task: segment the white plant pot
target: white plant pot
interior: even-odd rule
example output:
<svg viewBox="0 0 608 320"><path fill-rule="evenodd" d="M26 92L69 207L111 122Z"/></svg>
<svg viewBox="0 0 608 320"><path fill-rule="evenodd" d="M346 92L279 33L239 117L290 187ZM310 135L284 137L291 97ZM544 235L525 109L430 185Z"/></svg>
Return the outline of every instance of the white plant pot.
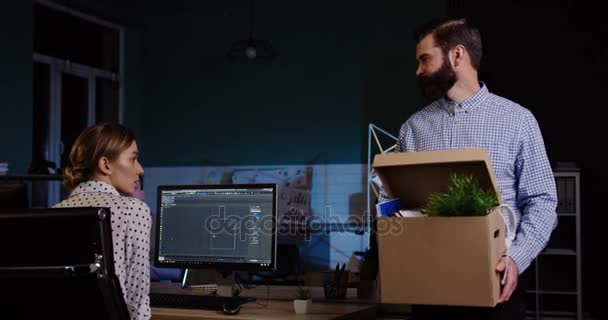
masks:
<svg viewBox="0 0 608 320"><path fill-rule="evenodd" d="M296 314L306 314L310 312L311 308L312 300L294 300L294 309Z"/></svg>

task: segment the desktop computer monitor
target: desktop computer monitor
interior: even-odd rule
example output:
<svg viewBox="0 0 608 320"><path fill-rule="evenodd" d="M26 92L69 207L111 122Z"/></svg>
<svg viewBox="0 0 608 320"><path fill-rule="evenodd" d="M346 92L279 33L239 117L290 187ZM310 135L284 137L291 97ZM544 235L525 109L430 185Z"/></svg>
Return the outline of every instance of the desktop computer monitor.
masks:
<svg viewBox="0 0 608 320"><path fill-rule="evenodd" d="M190 269L214 269L220 272L239 271L270 271L275 269L276 263L277 229L277 184L232 184L230 185L162 185L158 187L157 200L155 266L160 267Z"/></svg>

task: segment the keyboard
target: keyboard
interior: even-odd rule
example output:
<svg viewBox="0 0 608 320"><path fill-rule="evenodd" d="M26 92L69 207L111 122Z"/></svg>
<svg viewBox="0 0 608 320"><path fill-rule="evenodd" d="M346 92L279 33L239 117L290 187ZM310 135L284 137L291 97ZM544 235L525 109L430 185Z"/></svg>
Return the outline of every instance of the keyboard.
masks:
<svg viewBox="0 0 608 320"><path fill-rule="evenodd" d="M242 304L256 300L254 299L256 298L236 296L238 297L225 297L213 295L195 295L181 294L155 293L152 292L149 294L150 298L150 303L151 307L173 308L188 309L222 310L224 304L228 303L235 304L235 303Z"/></svg>

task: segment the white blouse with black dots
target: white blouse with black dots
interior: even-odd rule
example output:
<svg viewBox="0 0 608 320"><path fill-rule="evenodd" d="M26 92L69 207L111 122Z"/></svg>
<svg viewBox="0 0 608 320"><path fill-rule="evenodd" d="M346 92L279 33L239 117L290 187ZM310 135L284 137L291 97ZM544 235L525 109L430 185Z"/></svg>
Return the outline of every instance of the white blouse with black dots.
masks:
<svg viewBox="0 0 608 320"><path fill-rule="evenodd" d="M124 298L130 313L131 319L147 319L151 317L149 301L149 257L151 218L149 207L143 202L137 199L120 195L114 187L109 184L98 181L88 181L80 184L73 190L69 197L53 207L109 207L112 213L111 220L115 269L123 291Z"/></svg>

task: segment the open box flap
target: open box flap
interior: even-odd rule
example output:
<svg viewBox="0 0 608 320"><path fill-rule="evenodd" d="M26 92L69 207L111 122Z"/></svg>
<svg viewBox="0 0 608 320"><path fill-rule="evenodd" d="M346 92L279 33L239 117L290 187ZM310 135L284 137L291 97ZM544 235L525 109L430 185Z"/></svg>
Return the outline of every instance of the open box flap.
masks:
<svg viewBox="0 0 608 320"><path fill-rule="evenodd" d="M472 174L477 180L482 188L486 190L492 190L496 192L499 203L503 204L491 163L486 149L462 149L434 151L391 153L379 154L374 157L373 167L382 183L388 196L392 198L399 198L402 208L421 208L425 206L427 200L432 193L443 192L447 191L450 174L456 173L463 174Z"/></svg>

